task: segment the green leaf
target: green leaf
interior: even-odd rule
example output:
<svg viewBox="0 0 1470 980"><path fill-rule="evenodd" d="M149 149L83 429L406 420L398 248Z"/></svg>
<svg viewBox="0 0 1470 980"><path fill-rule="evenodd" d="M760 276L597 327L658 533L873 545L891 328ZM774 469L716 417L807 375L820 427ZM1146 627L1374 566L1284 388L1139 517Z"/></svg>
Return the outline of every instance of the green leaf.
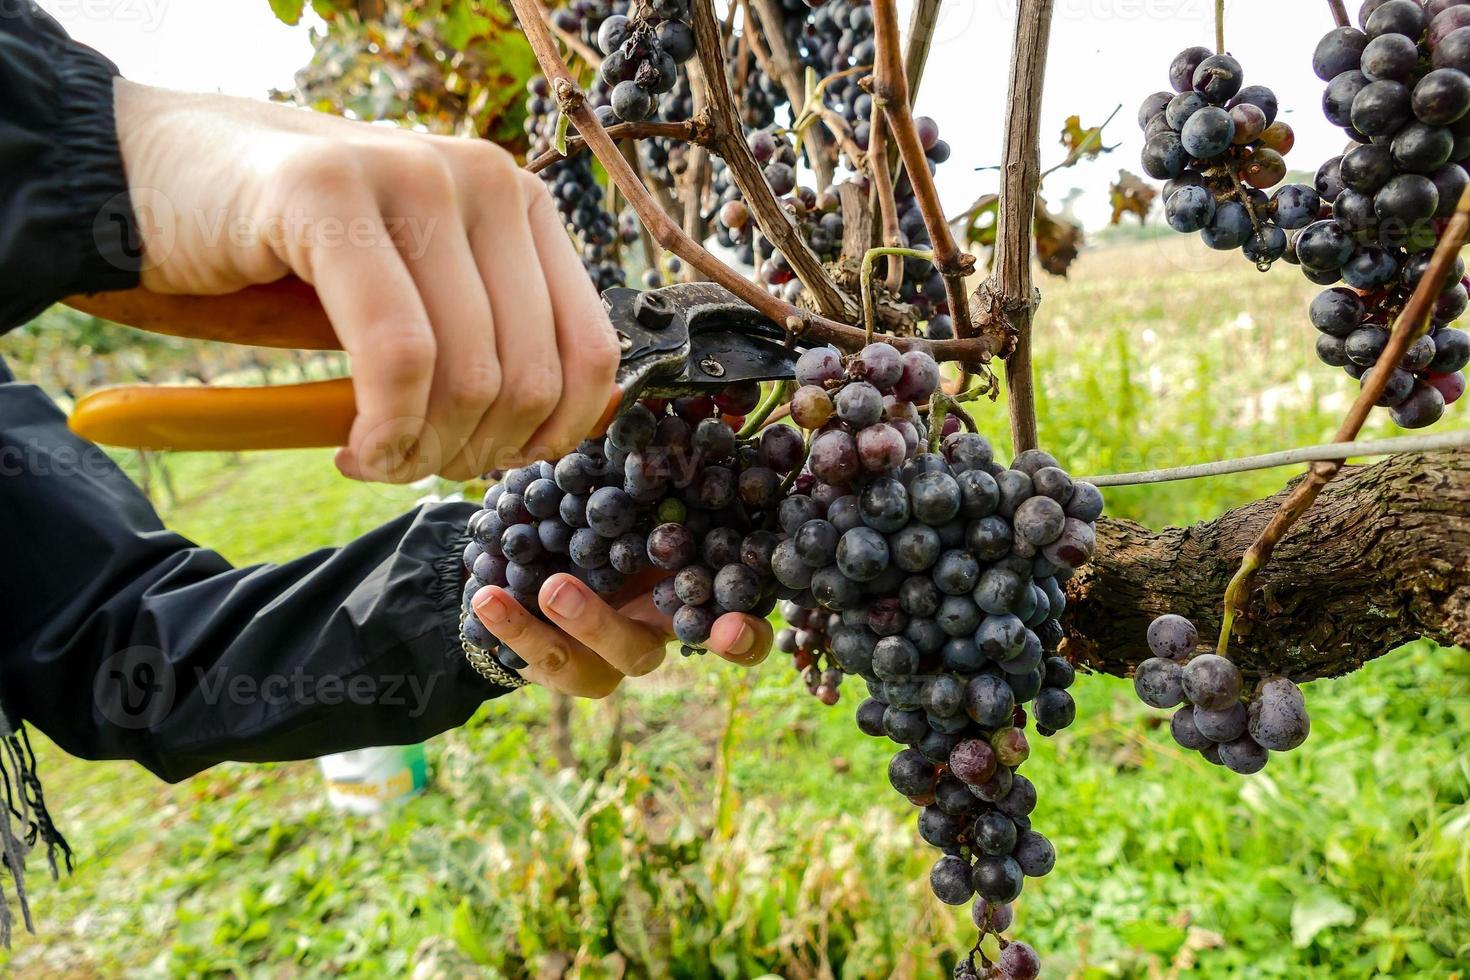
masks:
<svg viewBox="0 0 1470 980"><path fill-rule="evenodd" d="M305 0L269 0L272 11L277 18L286 24L293 26L298 24L304 10Z"/></svg>
<svg viewBox="0 0 1470 980"><path fill-rule="evenodd" d="M477 12L471 0L456 0L447 11L440 36L451 49L462 50L467 47L472 39L486 33L491 27L489 19Z"/></svg>
<svg viewBox="0 0 1470 980"><path fill-rule="evenodd" d="M1294 904L1291 914L1291 926L1294 945L1301 949L1309 945L1321 931L1332 927L1352 924L1356 917L1355 911L1330 893L1319 892Z"/></svg>
<svg viewBox="0 0 1470 980"><path fill-rule="evenodd" d="M476 926L468 898L460 900L451 916L450 927L450 937L463 952L478 963L485 964L492 962L492 954L485 944L479 930Z"/></svg>
<svg viewBox="0 0 1470 980"><path fill-rule="evenodd" d="M1162 921L1150 920L1140 920L1126 924L1119 929L1120 937L1132 946L1162 957L1172 957L1184 943L1187 937L1186 929Z"/></svg>

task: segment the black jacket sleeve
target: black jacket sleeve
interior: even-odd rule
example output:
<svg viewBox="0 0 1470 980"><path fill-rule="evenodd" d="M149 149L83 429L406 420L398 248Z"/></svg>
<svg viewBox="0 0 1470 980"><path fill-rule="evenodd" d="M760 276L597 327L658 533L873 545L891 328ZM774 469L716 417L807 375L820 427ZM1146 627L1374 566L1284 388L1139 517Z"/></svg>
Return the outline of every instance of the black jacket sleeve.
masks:
<svg viewBox="0 0 1470 980"><path fill-rule="evenodd" d="M10 382L0 361L0 665L0 696L13 716L32 722L69 753L84 757L135 759L166 780L179 780L222 760L261 761L299 759L363 746L412 743L463 723L483 700L505 693L469 668L457 639L469 503L424 507L339 549L319 551L284 565L232 568L222 557L164 529L147 500L100 449L70 434L57 407L34 386Z"/></svg>
<svg viewBox="0 0 1470 980"><path fill-rule="evenodd" d="M0 1L0 334L29 320L58 299L76 293L130 288L137 285L142 254L127 189L114 120L113 80L118 70L98 53L69 39L59 25L29 0Z"/></svg>

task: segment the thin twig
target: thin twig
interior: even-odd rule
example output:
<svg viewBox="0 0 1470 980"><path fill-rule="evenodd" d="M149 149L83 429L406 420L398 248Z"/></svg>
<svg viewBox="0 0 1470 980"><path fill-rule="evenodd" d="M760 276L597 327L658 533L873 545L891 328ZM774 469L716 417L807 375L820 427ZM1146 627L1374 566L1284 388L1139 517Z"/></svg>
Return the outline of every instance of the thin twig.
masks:
<svg viewBox="0 0 1470 980"><path fill-rule="evenodd" d="M1148 485L1220 476L1267 469L1313 461L1392 455L1409 452L1431 452L1470 447L1470 430L1432 434L1315 445L1232 459L1162 469L1095 476L1075 477L1099 487L1114 487Z"/></svg>
<svg viewBox="0 0 1470 980"><path fill-rule="evenodd" d="M1064 160L1043 171L1040 176L1040 181L1044 182L1047 177L1060 170L1072 167L1078 163L1084 155L1092 150L1095 145L1101 142L1102 133L1117 115L1123 106L1119 103L1101 125L1090 131L1078 145L1068 155ZM1110 152L1117 147L1116 143L1113 147L1102 148L1101 152Z"/></svg>
<svg viewBox="0 0 1470 980"><path fill-rule="evenodd" d="M942 0L917 0L911 15L907 41L904 53L905 73L911 100L916 102L931 48Z"/></svg>
<svg viewBox="0 0 1470 980"><path fill-rule="evenodd" d="M1427 269L1395 322L1394 330L1377 363L1386 369L1371 371L1333 441L1343 444L1354 440L1393 376L1392 366L1399 364L1409 346L1429 329L1435 305L1458 254L1470 234L1470 188L1465 189L1454 214L1444 230ZM1228 651L1230 635L1237 613L1246 607L1258 573L1265 567L1283 535L1310 507L1327 483L1340 472L1343 458L1314 462L1303 480L1293 490L1246 553L1226 592L1224 614L1217 650L1223 657Z"/></svg>
<svg viewBox="0 0 1470 980"><path fill-rule="evenodd" d="M1040 111L1053 6L1052 0L1020 0L1017 6L1008 93L1008 112L1002 166L1002 180L997 211L993 272L989 285L1016 340L1006 364L1006 388L1013 452L1019 453L1038 446L1031 344L1035 292L1032 271L1033 231L1040 178Z"/></svg>
<svg viewBox="0 0 1470 980"><path fill-rule="evenodd" d="M864 330L801 309L774 296L728 267L680 228L657 204L593 113L572 78L550 32L537 14L536 0L511 0L539 65L549 81L562 111L570 115L589 147L660 244L775 323L788 326L806 343L828 343L847 351L860 349L866 343ZM984 355L983 342L971 340L931 341L907 337L893 337L889 341L901 350L926 349L940 361L976 361Z"/></svg>
<svg viewBox="0 0 1470 980"><path fill-rule="evenodd" d="M936 267L943 278L957 337L968 338L974 335L965 281L975 268L975 258L960 250L946 221L932 174L913 117L908 86L901 55L896 0L873 0L873 14L876 50L876 69L875 102L881 103L902 159L933 246Z"/></svg>
<svg viewBox="0 0 1470 980"><path fill-rule="evenodd" d="M1332 14L1335 24L1339 27L1345 27L1350 26L1350 21L1345 7L1344 0L1327 0L1328 5Z"/></svg>
<svg viewBox="0 0 1470 980"><path fill-rule="evenodd" d="M773 412L779 407L788 403L795 386L794 381L773 382L765 392L762 399L755 409L747 416L737 436L742 440L750 439L766 425Z"/></svg>
<svg viewBox="0 0 1470 980"><path fill-rule="evenodd" d="M1225 53L1225 43L1224 22L1225 0L1215 0L1215 25L1216 51L1219 55Z"/></svg>
<svg viewBox="0 0 1470 980"><path fill-rule="evenodd" d="M580 37L557 26L550 19L549 12L543 9L541 14L543 22L554 32L558 39L594 70L600 67L602 60L602 55Z"/></svg>
<svg viewBox="0 0 1470 980"><path fill-rule="evenodd" d="M864 255L860 270L860 278L867 343L872 344L876 326L875 302L871 285L872 269L875 259L881 256L912 258L932 262L934 257L932 251L901 247L883 246L869 249Z"/></svg>
<svg viewBox="0 0 1470 980"><path fill-rule="evenodd" d="M606 131L613 140L633 140L645 138L664 138L696 143L702 143L708 140L707 128L701 120L692 119L680 122L623 122L610 127ZM552 148L527 162L525 169L532 173L539 173L556 162L574 157L585 150L586 142L581 136L569 136L564 154Z"/></svg>
<svg viewBox="0 0 1470 980"><path fill-rule="evenodd" d="M645 262L650 269L663 273L660 267L658 248L646 226L639 220L638 225L639 237ZM619 143L620 152L629 165L639 173L641 179L644 175L642 165L638 159L635 145L630 142ZM620 212L614 210L615 215Z"/></svg>
<svg viewBox="0 0 1470 980"><path fill-rule="evenodd" d="M776 76L785 90L794 116L799 116L805 109L805 89L804 72L799 57L788 41L784 28L784 14L779 0L752 0L762 26L762 35L769 45L770 54L776 67ZM835 169L821 133L814 135L810 161L818 178L819 189L824 189L832 184L835 174ZM747 29L756 30L755 24L747 24Z"/></svg>
<svg viewBox="0 0 1470 980"><path fill-rule="evenodd" d="M697 54L705 79L713 147L725 161L731 176L761 230L780 251L811 295L817 308L823 315L836 319L849 319L857 311L827 274L820 260L802 238L786 210L777 199L750 148L741 125L738 108L730 88L713 0L693 0L690 9Z"/></svg>
<svg viewBox="0 0 1470 980"><path fill-rule="evenodd" d="M876 216L881 223L881 244L885 246L898 246L903 240L895 196L894 180L890 172L887 148L887 126L882 108L874 98L870 121L870 132L868 162L872 188L872 197L876 199ZM897 293L902 285L903 270L901 258L895 255L888 258L885 284L891 292Z"/></svg>

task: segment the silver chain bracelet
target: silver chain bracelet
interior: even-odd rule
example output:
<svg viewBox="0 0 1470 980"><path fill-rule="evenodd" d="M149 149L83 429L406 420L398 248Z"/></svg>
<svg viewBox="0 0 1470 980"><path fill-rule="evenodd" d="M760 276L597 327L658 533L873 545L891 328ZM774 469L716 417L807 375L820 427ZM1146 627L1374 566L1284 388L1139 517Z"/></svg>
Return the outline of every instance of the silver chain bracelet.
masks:
<svg viewBox="0 0 1470 980"><path fill-rule="evenodd" d="M469 664L482 677L499 686L510 689L526 687L530 682L515 672L508 670L498 661L493 653L479 649L469 642L463 629L468 615L462 612L460 620L460 638L463 651Z"/></svg>

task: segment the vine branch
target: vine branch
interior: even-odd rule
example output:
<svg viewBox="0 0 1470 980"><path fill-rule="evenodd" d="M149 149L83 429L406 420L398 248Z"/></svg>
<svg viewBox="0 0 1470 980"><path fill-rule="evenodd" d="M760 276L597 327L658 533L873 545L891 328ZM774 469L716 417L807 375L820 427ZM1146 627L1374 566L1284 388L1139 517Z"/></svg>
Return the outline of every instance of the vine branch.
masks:
<svg viewBox="0 0 1470 980"><path fill-rule="evenodd" d="M1345 6L1344 0L1327 0L1328 5L1333 17L1335 24L1339 27L1345 27L1350 26L1349 18Z"/></svg>
<svg viewBox="0 0 1470 980"><path fill-rule="evenodd" d="M1470 451L1395 456L1373 465L1346 467L1279 550L1249 634L1237 637L1230 656L1250 676L1281 674L1300 681L1349 673L1411 640L1424 636L1444 645L1470 645ZM1064 654L1099 671L1123 677L1151 654L1146 643L1147 627L1154 617L1169 611L1190 618L1204 634L1212 634L1222 623L1219 597L1236 566L1240 552L1290 491L1252 502L1208 522L1154 531L1133 522L1104 518L1097 523L1097 555L1067 586Z"/></svg>
<svg viewBox="0 0 1470 980"><path fill-rule="evenodd" d="M916 102L931 48L942 0L917 0L911 15L907 42L904 54L904 68L911 101Z"/></svg>
<svg viewBox="0 0 1470 980"><path fill-rule="evenodd" d="M726 68L721 30L713 8L713 0L693 0L690 9L697 57L705 78L707 105L710 119L712 148L724 159L732 177L762 232L781 252L811 295L817 309L826 317L849 320L858 312L832 281L775 196L745 137Z"/></svg>
<svg viewBox="0 0 1470 980"><path fill-rule="evenodd" d="M1032 271L1033 233L1036 202L1040 184L1040 112L1053 7L1053 0L1020 0L1016 10L1001 183L997 213L995 256L991 279L977 291L977 304L988 309L991 320L999 320L1015 341L1006 361L1007 399L1013 450L1016 454L1038 446L1031 344L1035 294Z"/></svg>
<svg viewBox="0 0 1470 980"><path fill-rule="evenodd" d="M750 0L754 5L764 31L759 33L766 39L777 76L786 92L794 117L799 117L805 110L805 79L800 59L790 44L783 27L784 15L779 0ZM821 134L813 134L814 144L810 159L822 188L830 186L834 179L834 168L823 146L824 140ZM748 21L747 30L757 31L757 25Z"/></svg>
<svg viewBox="0 0 1470 980"><path fill-rule="evenodd" d="M665 213L621 154L616 144L585 103L585 96L572 78L550 32L539 16L535 0L511 0L537 61L550 83L561 110L571 119L591 150L659 244L774 322L788 327L796 337L808 342L830 344L847 351L859 350L865 343L864 330L803 310L772 295L720 261ZM909 337L894 337L889 341L901 350L926 349L941 361L977 361L985 355L982 343L974 340L930 341ZM701 149L696 143L691 152L696 153Z"/></svg>
<svg viewBox="0 0 1470 980"><path fill-rule="evenodd" d="M646 138L660 138L682 140L687 142L705 144L710 138L709 128L703 119L697 118L679 122L623 122L607 128L607 135L614 140L634 140ZM578 134L568 137L565 154L551 149L526 162L525 169L532 173L539 173L555 163L575 157L586 149L586 140Z"/></svg>
<svg viewBox="0 0 1470 980"><path fill-rule="evenodd" d="M1310 508L1324 488L1341 470L1344 460L1341 455L1335 459L1314 462L1306 476L1282 502L1276 513L1244 554L1238 570L1227 586L1218 648L1221 655L1227 654L1235 619L1246 608L1260 570L1265 567L1285 533ZM1470 188L1466 189L1432 256L1429 266L1396 320L1394 329L1377 363L1386 366L1398 365L1410 344L1428 331L1435 305L1453 265L1470 232ZM1344 444L1355 439L1376 403L1380 400L1392 375L1392 370L1371 371L1333 441Z"/></svg>
<svg viewBox="0 0 1470 980"><path fill-rule="evenodd" d="M934 263L944 280L950 315L954 319L956 337L969 338L974 335L965 281L975 270L975 257L961 252L947 223L925 152L919 138L912 111L908 83L901 55L896 0L873 0L873 13L876 54L875 103L881 104L893 139L897 145L933 246Z"/></svg>

